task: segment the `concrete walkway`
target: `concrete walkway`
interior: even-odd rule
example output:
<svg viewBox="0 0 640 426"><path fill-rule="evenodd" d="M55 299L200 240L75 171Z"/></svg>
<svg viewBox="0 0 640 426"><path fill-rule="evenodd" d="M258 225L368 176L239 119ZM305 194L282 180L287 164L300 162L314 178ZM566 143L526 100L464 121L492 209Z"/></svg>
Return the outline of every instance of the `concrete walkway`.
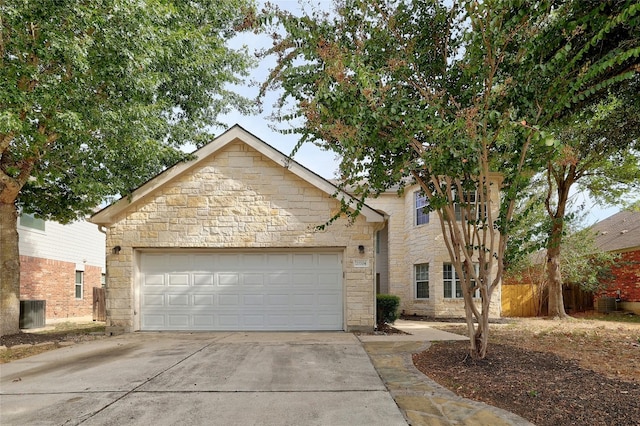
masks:
<svg viewBox="0 0 640 426"><path fill-rule="evenodd" d="M412 354L426 350L432 341L457 340L469 340L466 337L432 328L427 322L396 320L393 327L412 334L408 335L364 335L358 336L383 382L410 425L414 426L429 425L479 425L495 426L518 425L532 425L531 423L514 414L492 406L460 397L427 377L413 366Z"/></svg>

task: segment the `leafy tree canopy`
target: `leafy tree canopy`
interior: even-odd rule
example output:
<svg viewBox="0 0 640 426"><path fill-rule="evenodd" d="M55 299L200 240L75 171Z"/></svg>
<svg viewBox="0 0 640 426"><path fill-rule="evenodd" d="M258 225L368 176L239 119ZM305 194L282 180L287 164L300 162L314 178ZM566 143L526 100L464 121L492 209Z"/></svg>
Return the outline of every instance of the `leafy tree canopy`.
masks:
<svg viewBox="0 0 640 426"><path fill-rule="evenodd" d="M274 33L274 47L266 54L276 54L279 62L262 89L279 86L283 89L280 119L298 119L301 142L310 141L341 155L341 180L364 199L411 179L419 184L429 199L429 207L438 213L452 261L462 279L473 355L485 354L490 294L501 279L505 249L516 201L532 176L544 168L551 152L561 147L553 134L553 124L635 77L640 49L635 41L640 17L640 6L634 1L538 1L510 0L443 2L431 0L345 0L336 3L335 14L314 13L300 18L274 7L266 18L281 26ZM491 173L498 171L503 177L503 193L497 214L491 200ZM483 307L477 309L471 295L479 289ZM459 222L454 219L456 205L465 212ZM475 273L471 264L485 265ZM477 319L478 327L474 330L472 317Z"/></svg>
<svg viewBox="0 0 640 426"><path fill-rule="evenodd" d="M0 335L19 332L20 270L16 213L20 210L64 223L86 215L108 197L126 194L166 167L184 158L178 147L189 143L200 145L210 139L208 128L216 124L218 115L233 107L247 109L247 101L226 89L228 83L238 83L251 63L246 52L231 50L225 43L236 31L251 25L254 12L251 0L181 1L147 0L14 0L0 3L0 234Z"/></svg>
<svg viewBox="0 0 640 426"><path fill-rule="evenodd" d="M247 109L246 101L226 89L226 83L238 83L251 62L245 52L232 50L224 44L251 17L251 4L248 0L196 1L192 2L151 0L139 1L117 0L16 0L0 3L0 201L7 204L16 201L19 207L44 218L68 221L95 208L105 197L128 192L167 166L184 157L176 147L189 143L201 145L210 139L209 126L217 124L217 116L231 107Z"/></svg>

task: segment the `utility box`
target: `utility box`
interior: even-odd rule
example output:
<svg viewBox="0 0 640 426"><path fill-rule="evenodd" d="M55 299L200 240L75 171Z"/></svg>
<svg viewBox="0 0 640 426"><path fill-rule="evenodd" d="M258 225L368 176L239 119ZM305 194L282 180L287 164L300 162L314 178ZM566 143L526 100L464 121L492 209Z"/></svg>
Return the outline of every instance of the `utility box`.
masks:
<svg viewBox="0 0 640 426"><path fill-rule="evenodd" d="M46 324L46 300L21 300L20 302L19 329L43 328Z"/></svg>

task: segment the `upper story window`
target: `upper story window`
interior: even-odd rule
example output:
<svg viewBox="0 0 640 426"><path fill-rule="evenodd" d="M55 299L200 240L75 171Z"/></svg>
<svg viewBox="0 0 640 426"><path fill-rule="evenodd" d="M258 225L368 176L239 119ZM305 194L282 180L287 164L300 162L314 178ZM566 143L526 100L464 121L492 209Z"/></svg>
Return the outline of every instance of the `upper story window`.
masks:
<svg viewBox="0 0 640 426"><path fill-rule="evenodd" d="M477 193L469 191L470 192L465 191L463 194L463 201L461 204L457 199L454 205L455 218L458 221L462 220L462 213L463 209L462 205L468 203L471 211L472 217L476 215L474 214L475 210L476 194Z"/></svg>
<svg viewBox="0 0 640 426"><path fill-rule="evenodd" d="M424 208L428 206L428 200L426 195L421 191L417 191L414 196L415 198L415 225L420 225L429 223L429 212Z"/></svg>
<svg viewBox="0 0 640 426"><path fill-rule="evenodd" d="M20 216L19 223L22 227L29 228L41 231L45 231L45 222L43 219L37 218L32 214L22 213Z"/></svg>
<svg viewBox="0 0 640 426"><path fill-rule="evenodd" d="M477 197L477 191L463 191L463 198L462 202L456 197L456 201L454 207L455 217L457 221L461 221L463 214L463 206L468 205L470 214L470 217L466 219L477 220L480 216L481 218L480 214L486 217L486 210L483 206L479 205L479 201ZM479 208L480 212L477 211ZM454 195L455 197L455 190Z"/></svg>
<svg viewBox="0 0 640 426"><path fill-rule="evenodd" d="M418 264L414 265L415 294L416 299L429 299L429 264L427 263L425 264Z"/></svg>
<svg viewBox="0 0 640 426"><path fill-rule="evenodd" d="M463 298L462 286L461 283L460 278L452 264L446 262L443 266L443 274L444 294L444 298ZM477 289L473 298L479 298L479 292ZM474 264L476 271L478 270L478 265Z"/></svg>

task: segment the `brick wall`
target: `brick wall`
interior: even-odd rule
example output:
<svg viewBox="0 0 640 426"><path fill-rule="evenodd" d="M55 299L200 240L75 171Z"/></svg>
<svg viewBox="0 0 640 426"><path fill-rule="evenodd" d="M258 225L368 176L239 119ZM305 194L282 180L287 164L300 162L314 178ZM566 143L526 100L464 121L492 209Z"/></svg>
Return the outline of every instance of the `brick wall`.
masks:
<svg viewBox="0 0 640 426"><path fill-rule="evenodd" d="M620 296L623 301L628 302L640 302L640 250L628 252L620 254L620 258L612 269L612 271L615 277L609 285L605 295L613 297L617 297L617 291L620 290Z"/></svg>
<svg viewBox="0 0 640 426"><path fill-rule="evenodd" d="M20 255L21 271L20 300L46 300L46 319L53 319L79 317L92 315L93 287L101 287L101 268L96 266L84 265L84 278L83 299L75 299L75 275L76 267L75 263Z"/></svg>

